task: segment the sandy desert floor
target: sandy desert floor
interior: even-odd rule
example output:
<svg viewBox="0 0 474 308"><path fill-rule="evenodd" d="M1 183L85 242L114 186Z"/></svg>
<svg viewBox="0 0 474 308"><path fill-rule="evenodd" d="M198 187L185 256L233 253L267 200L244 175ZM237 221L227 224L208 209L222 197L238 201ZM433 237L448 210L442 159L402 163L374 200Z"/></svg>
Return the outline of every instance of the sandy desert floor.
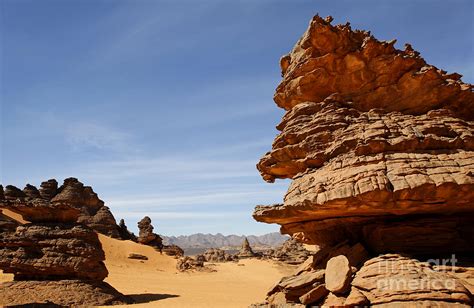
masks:
<svg viewBox="0 0 474 308"><path fill-rule="evenodd" d="M138 303L126 307L248 307L250 304L263 301L266 293L271 286L283 276L291 273L295 270L295 266L283 265L275 262L252 259L242 260L237 263L232 262L212 264L207 265L216 272L187 272L183 273L176 270L176 259L159 253L152 248L129 241L122 241L99 235L100 240L106 255L106 265L109 271L109 275L105 281L110 284L125 295L129 295ZM128 253L138 253L146 256L150 259L144 261L128 259ZM4 274L0 272L0 282L12 280L13 275Z"/></svg>
<svg viewBox="0 0 474 308"><path fill-rule="evenodd" d="M129 306L137 307L246 307L250 304L263 301L269 288L283 276L291 274L295 269L295 267L274 262L254 259L241 260L237 263L233 262L208 264L208 267L216 270L212 272L180 272L176 270L176 259L159 253L151 247L138 244L131 241L122 241L99 235L106 257L106 265L109 271L109 275L105 281L124 294L132 296L137 303ZM133 260L127 258L130 253L138 253L148 257L147 261ZM0 270L0 283L14 279L12 274L3 274ZM4 210L5 214L23 223L25 222L17 215Z"/></svg>
<svg viewBox="0 0 474 308"><path fill-rule="evenodd" d="M209 265L217 272L201 272L181 273L176 270L176 259L160 254L150 247L140 245L130 241L121 241L99 235L106 255L106 264L109 271L109 275L106 281L124 294L132 296L138 303L130 306L143 307L246 307L250 304L263 301L266 293L271 286L284 275L289 274L294 271L295 267L278 264L274 262L253 259L249 260L242 260L238 263L229 262ZM137 253L148 256L149 260L145 261L127 259L128 253Z"/></svg>

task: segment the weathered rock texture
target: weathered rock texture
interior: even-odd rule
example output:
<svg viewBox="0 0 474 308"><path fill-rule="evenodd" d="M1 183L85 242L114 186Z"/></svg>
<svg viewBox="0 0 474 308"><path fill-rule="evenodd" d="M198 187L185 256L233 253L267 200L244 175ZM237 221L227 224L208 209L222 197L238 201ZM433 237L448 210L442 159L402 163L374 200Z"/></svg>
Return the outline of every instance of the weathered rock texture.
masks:
<svg viewBox="0 0 474 308"><path fill-rule="evenodd" d="M119 227L118 230L120 237L123 240L130 240L136 242L137 242L137 238L134 233L130 232L127 227L125 223L124 219L121 219L118 226Z"/></svg>
<svg viewBox="0 0 474 308"><path fill-rule="evenodd" d="M187 256L186 256L179 259L178 259L176 267L178 270L182 272L187 271L200 270L204 268L204 263L202 260L198 260L194 258Z"/></svg>
<svg viewBox="0 0 474 308"><path fill-rule="evenodd" d="M333 26L331 16L325 19L315 16L304 34L290 53L281 59L282 81L276 90L274 101L287 111L277 129L281 132L274 140L271 151L265 154L257 166L264 180L271 182L281 177L293 180L282 204L255 207L254 217L257 221L280 224L282 233L291 235L301 242L318 245L326 255L326 261L310 262L309 270L326 269L326 283L325 290L333 291L325 295L319 283L294 295L282 286L279 292L268 293L268 303L314 303L326 305L396 305L404 301L416 301L420 304L431 305L450 303L472 304L471 292L462 279L458 279L454 288L445 287L435 291L388 288L380 292L371 281L393 276L385 273L378 275L367 263L359 272L350 255L360 255L367 259L378 254L396 253L395 257L385 257L395 267L407 263L414 264L419 273L414 277L410 271L399 271L393 277L411 278L414 284L434 277L445 283L451 275L432 273L434 269L425 268L419 260L447 255L470 256L474 251L474 96L472 85L462 82L460 74L449 74L429 64L408 44L401 51L394 47L395 41L387 42L379 41L365 31L353 31L349 24ZM329 254L335 257L339 268L346 256L354 273L345 265L344 276L336 277L333 262L326 268ZM366 262L380 265L378 258Z"/></svg>
<svg viewBox="0 0 474 308"><path fill-rule="evenodd" d="M292 238L290 238L279 247L275 249L266 250L262 252L262 256L266 258L270 258L274 260L283 262L289 264L295 265L300 264L306 261L311 254L311 252L304 248L303 244L299 242Z"/></svg>
<svg viewBox="0 0 474 308"><path fill-rule="evenodd" d="M71 279L102 280L109 274L103 262L105 258L101 245L95 232L85 226L69 224L36 223L27 225L18 226L14 232L0 232L0 268L6 273L14 273L16 280L42 280Z"/></svg>
<svg viewBox="0 0 474 308"><path fill-rule="evenodd" d="M145 216L142 220L138 222L139 234L138 239L138 243L155 247L155 248L160 249L163 247L162 240L162 238L157 234L153 232L154 228L152 224L151 223L151 219L147 216Z"/></svg>
<svg viewBox="0 0 474 308"><path fill-rule="evenodd" d="M58 305L97 305L127 302L121 294L102 281L109 275L104 263L105 257L97 233L87 224L93 220L87 220L81 207L96 204L97 197L90 188L86 190L76 179L67 179L61 190L57 190L57 181L49 181L42 184L42 189L38 191L34 186L28 185L23 191L8 185L0 202L0 207L21 215L28 223L19 223L5 215L0 215L0 268L3 272L14 274L14 281L0 285L0 305L18 305L49 302Z"/></svg>
<svg viewBox="0 0 474 308"><path fill-rule="evenodd" d="M52 179L41 183L39 191L36 187L29 184L22 190L10 185L6 186L5 191L0 195L1 207L8 209L23 216L25 220L32 222L72 222L74 216L76 222L85 225L102 234L116 238L120 238L118 227L115 220L108 207L105 206L103 201L99 199L97 195L90 186L85 186L75 178L69 178L64 180L64 184L58 188L58 184L56 180Z"/></svg>
<svg viewBox="0 0 474 308"><path fill-rule="evenodd" d="M131 300L120 293L108 284L104 282L96 282L77 280L59 280L57 281L18 281L6 282L0 285L0 304L10 307L86 307L132 303Z"/></svg>
<svg viewBox="0 0 474 308"><path fill-rule="evenodd" d="M241 248L237 254L237 257L240 258L250 258L258 256L256 255L258 254L254 253L247 239L248 238L245 238L242 244Z"/></svg>
<svg viewBox="0 0 474 308"><path fill-rule="evenodd" d="M206 262L221 262L234 261L238 261L238 257L235 255L229 254L223 250L215 248L211 248L211 249L206 250L203 255L198 255L199 259L203 258Z"/></svg>
<svg viewBox="0 0 474 308"><path fill-rule="evenodd" d="M176 245L163 245L162 250L161 248L162 253L163 253L169 256L180 257L184 256L184 250L178 246Z"/></svg>

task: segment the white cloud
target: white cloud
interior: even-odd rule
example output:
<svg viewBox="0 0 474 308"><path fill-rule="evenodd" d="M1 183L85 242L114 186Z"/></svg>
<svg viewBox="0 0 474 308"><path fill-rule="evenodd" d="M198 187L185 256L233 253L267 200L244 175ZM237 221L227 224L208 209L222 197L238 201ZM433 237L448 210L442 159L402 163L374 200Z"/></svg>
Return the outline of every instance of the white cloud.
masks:
<svg viewBox="0 0 474 308"><path fill-rule="evenodd" d="M79 150L90 147L102 150L108 150L121 151L129 147L127 145L131 135L115 128L109 127L102 124L91 122L77 122L67 123L64 124L64 137L67 143L75 150Z"/></svg>
<svg viewBox="0 0 474 308"><path fill-rule="evenodd" d="M140 219L145 216L149 216L152 220L173 219L192 219L229 218L239 216L248 216L252 214L244 211L234 212L206 212L168 211L162 211L164 212L156 211L116 211L114 216L120 217L124 217L132 219Z"/></svg>

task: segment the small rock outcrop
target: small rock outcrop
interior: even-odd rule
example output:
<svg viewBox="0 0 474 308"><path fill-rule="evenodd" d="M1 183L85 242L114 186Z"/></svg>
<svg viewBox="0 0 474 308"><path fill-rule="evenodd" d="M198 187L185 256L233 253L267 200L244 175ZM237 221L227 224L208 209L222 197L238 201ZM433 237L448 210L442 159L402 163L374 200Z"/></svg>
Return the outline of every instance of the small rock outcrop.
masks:
<svg viewBox="0 0 474 308"><path fill-rule="evenodd" d="M183 272L185 271L202 270L204 267L204 263L202 260L198 260L188 256L186 256L179 259L178 259L176 267L179 271Z"/></svg>
<svg viewBox="0 0 474 308"><path fill-rule="evenodd" d="M247 239L248 238L245 238L242 244L241 248L237 254L237 256L239 259L246 258L250 258L258 256L256 255L258 254L254 253Z"/></svg>
<svg viewBox="0 0 474 308"><path fill-rule="evenodd" d="M161 236L153 232L154 228L151 222L151 217L145 216L142 220L138 222L139 234L137 241L138 243L154 247L154 248L162 253L165 253L166 255L173 256L177 258L182 257L184 253L183 249L176 245L164 245L163 240Z"/></svg>
<svg viewBox="0 0 474 308"><path fill-rule="evenodd" d="M14 281L0 284L0 305L24 305L49 301L57 305L67 306L74 305L100 305L131 302L121 294L103 281L109 275L104 263L105 256L96 232L84 223L79 223L80 218L84 216L79 204L87 205L88 201L84 197L83 189L75 189L83 185L68 185L77 181L66 180L62 191L54 191L54 181L49 181L43 186L50 189L43 194L48 197L54 194L53 199L44 199L42 195L43 190L38 191L30 184L22 191L9 186L0 202L0 207L19 214L30 223L22 224L9 219L4 215L0 216L1 220L8 223L0 223L0 269L5 273L13 273ZM96 196L89 199L94 200Z"/></svg>
<svg viewBox="0 0 474 308"><path fill-rule="evenodd" d="M235 255L229 254L223 250L215 248L211 248L211 249L206 250L202 256L205 260L207 262L223 262L234 261L238 261L238 257Z"/></svg>
<svg viewBox="0 0 474 308"><path fill-rule="evenodd" d="M262 157L257 166L264 180L270 182L280 179L292 179L282 204L256 207L253 216L257 221L281 224L281 232L303 243L319 246L320 250L309 257L295 275L283 279L266 297L269 305L363 306L378 305L394 307L407 303L416 306L473 306L472 280L453 274L457 270L471 273L474 249L474 86L463 82L457 73L450 74L429 64L407 43L403 51L395 48L395 41L379 41L367 31L353 30L349 24L333 26L332 17L322 18L315 15L306 31L290 53L282 57L280 63L283 78L274 95L275 103L286 112L277 128L280 132L273 142L271 150ZM432 260L443 260L447 256L455 256L466 263L451 262L444 272L432 265ZM324 270L325 277L314 281L310 278L319 270Z"/></svg>
<svg viewBox="0 0 474 308"><path fill-rule="evenodd" d="M127 227L124 220L125 219L121 219L119 223L118 228L119 235L122 240L130 240L136 242L138 241L137 238L134 233L130 232Z"/></svg>
<svg viewBox="0 0 474 308"><path fill-rule="evenodd" d="M148 257L147 256L136 253L130 253L127 258L129 259L142 260L148 260Z"/></svg>
<svg viewBox="0 0 474 308"><path fill-rule="evenodd" d="M142 220L138 222L139 235L137 239L138 243L151 246L156 248L159 250L161 250L163 246L162 242L162 238L157 234L153 232L154 228L152 224L151 223L151 219L147 216L145 216Z"/></svg>
<svg viewBox="0 0 474 308"><path fill-rule="evenodd" d="M163 245L162 252L163 253L169 256L180 257L184 256L184 250L178 246L176 245Z"/></svg>
<svg viewBox="0 0 474 308"><path fill-rule="evenodd" d="M262 253L263 257L272 259L278 261L293 265L300 264L307 260L312 253L306 249L303 244L292 238L291 238L283 243L283 245L275 249L266 250Z"/></svg>

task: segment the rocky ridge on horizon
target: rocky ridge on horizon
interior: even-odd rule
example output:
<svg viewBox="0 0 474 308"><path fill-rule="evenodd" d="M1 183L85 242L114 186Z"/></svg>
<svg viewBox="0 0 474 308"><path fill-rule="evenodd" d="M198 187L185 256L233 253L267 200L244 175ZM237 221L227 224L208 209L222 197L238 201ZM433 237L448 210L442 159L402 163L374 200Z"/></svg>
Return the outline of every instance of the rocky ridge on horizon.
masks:
<svg viewBox="0 0 474 308"><path fill-rule="evenodd" d="M459 73L450 74L429 64L408 43L402 51L394 47L395 41L379 41L366 31L352 30L349 24L332 26L332 16L325 19L315 15L306 31L290 53L282 57L280 63L283 79L276 90L274 101L287 111L277 129L281 132L274 140L271 151L265 154L257 165L264 180L271 182L282 177L292 180L282 204L256 207L253 216L257 221L281 224L281 233L290 235L299 241L321 247L293 275L283 278L268 293L266 306L293 305L354 306L378 305L388 307L416 305L470 307L474 302L474 272L472 256L474 244L474 96L472 85L462 82ZM441 266L436 262L455 254L458 263Z"/></svg>
<svg viewBox="0 0 474 308"><path fill-rule="evenodd" d="M274 232L258 236L252 235L234 235L210 234L196 233L198 234L175 236L162 236L164 244L176 244L184 249L193 248L220 248L224 247L228 248L233 247L233 248L240 247L246 237L252 247L264 248L281 246L290 237L279 234L278 232Z"/></svg>

